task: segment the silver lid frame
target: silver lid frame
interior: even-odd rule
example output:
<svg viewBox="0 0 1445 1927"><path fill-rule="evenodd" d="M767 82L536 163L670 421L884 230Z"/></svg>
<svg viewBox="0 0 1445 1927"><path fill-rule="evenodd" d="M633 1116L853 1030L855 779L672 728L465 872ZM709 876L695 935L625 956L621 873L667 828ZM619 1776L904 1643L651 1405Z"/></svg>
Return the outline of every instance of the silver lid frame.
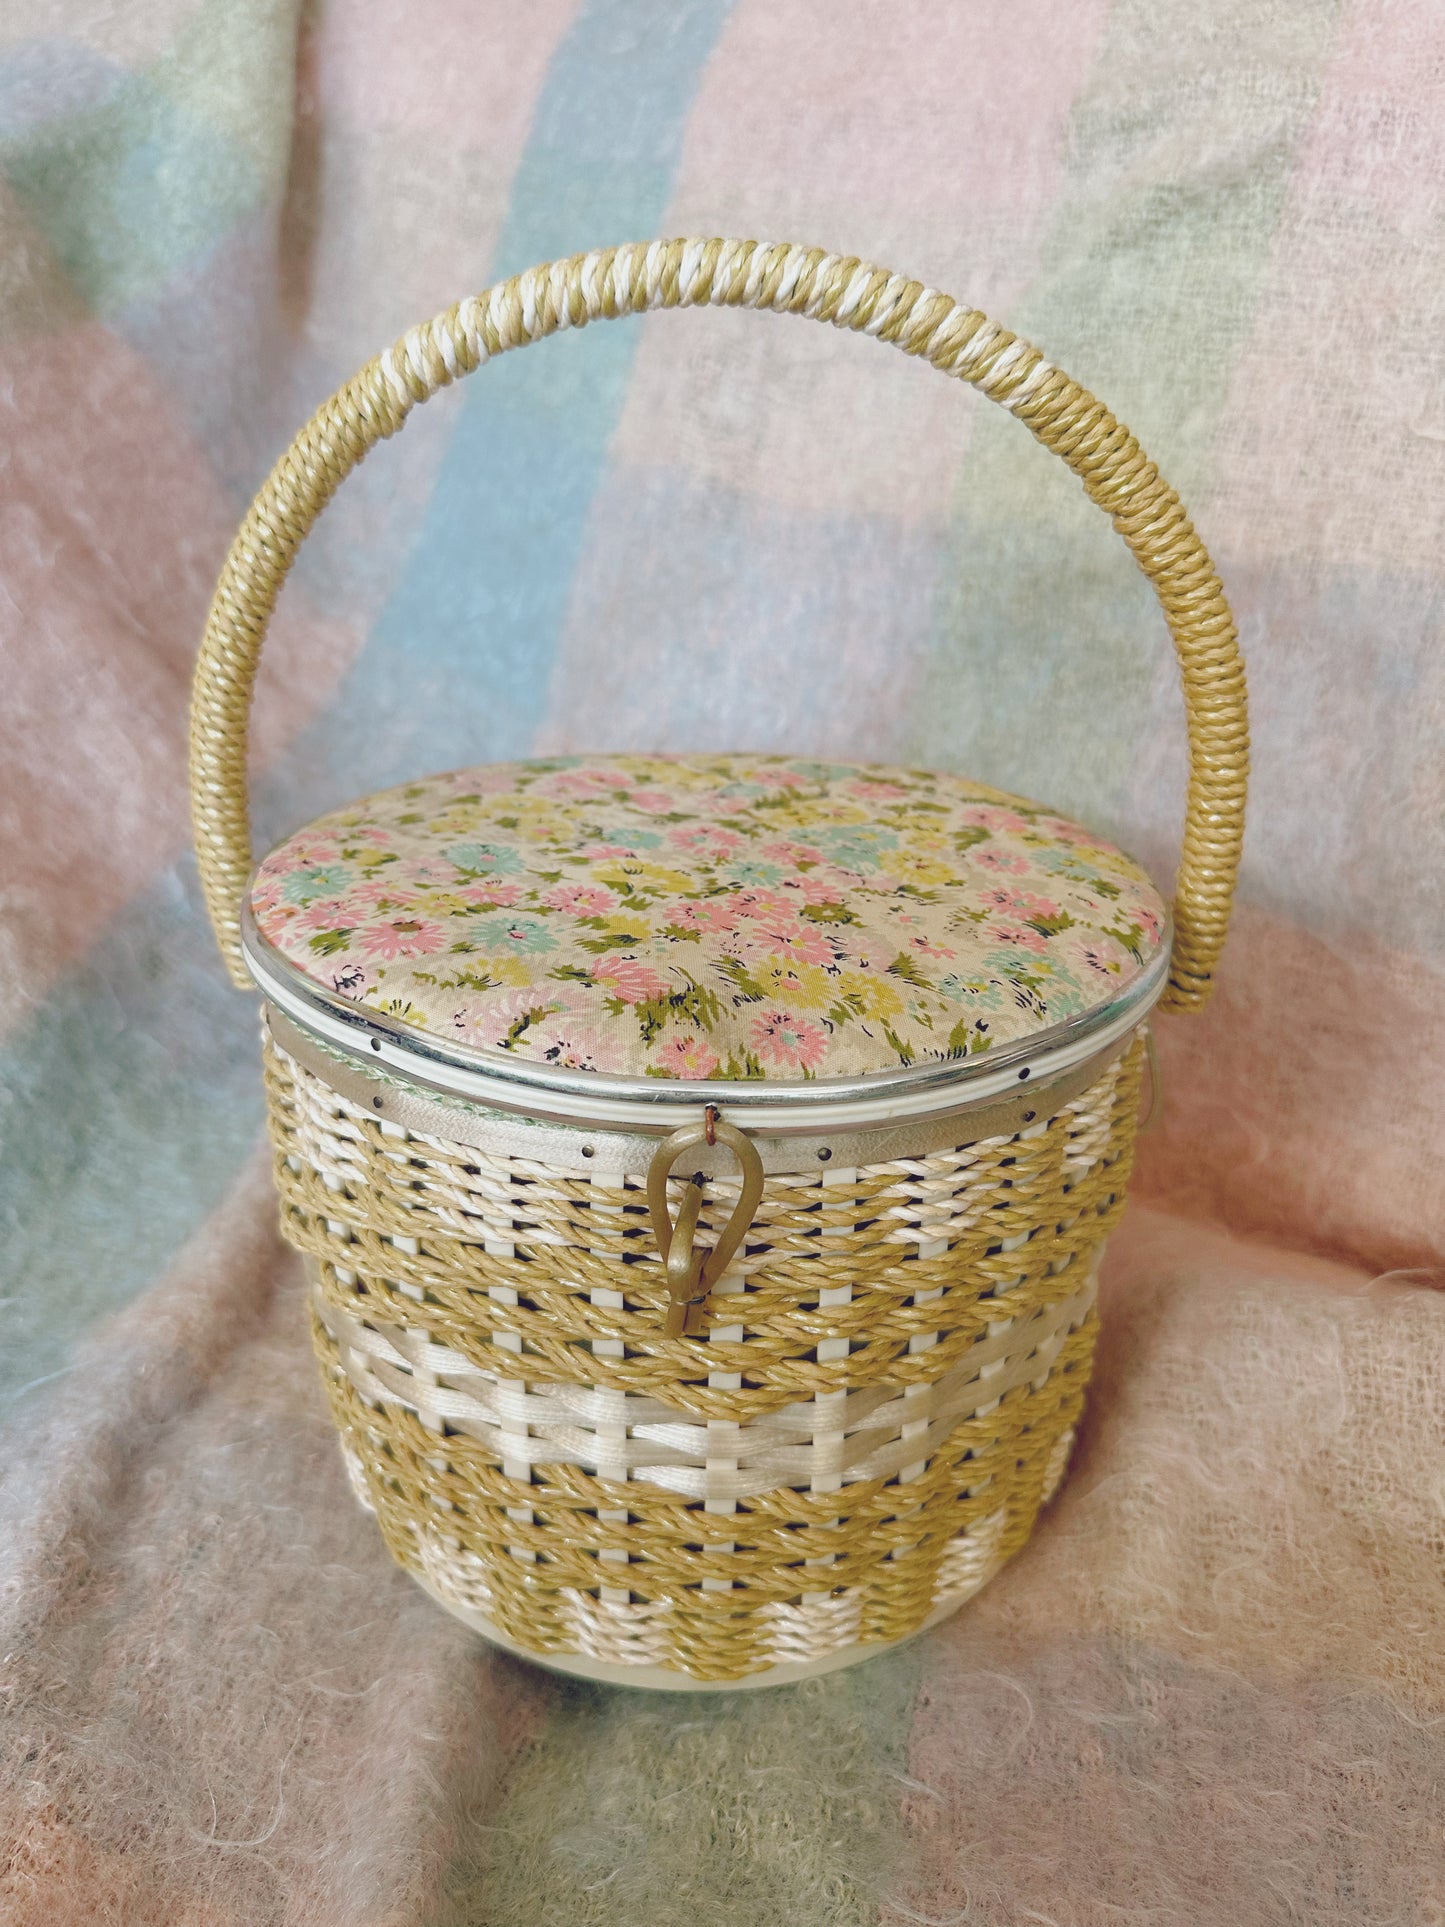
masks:
<svg viewBox="0 0 1445 1927"><path fill-rule="evenodd" d="M242 910L242 952L247 967L261 994L305 1032L355 1060L419 1087L496 1111L580 1127L664 1135L694 1122L709 1105L725 1111L741 1128L776 1136L864 1130L958 1113L994 1101L1032 1081L1046 1083L1125 1041L1147 1016L1167 986L1172 927L1151 963L1114 999L1037 1035L964 1060L938 1060L858 1077L797 1080L681 1080L619 1076L548 1065L436 1038L358 1005L318 984L267 940L257 928L248 899Z"/></svg>

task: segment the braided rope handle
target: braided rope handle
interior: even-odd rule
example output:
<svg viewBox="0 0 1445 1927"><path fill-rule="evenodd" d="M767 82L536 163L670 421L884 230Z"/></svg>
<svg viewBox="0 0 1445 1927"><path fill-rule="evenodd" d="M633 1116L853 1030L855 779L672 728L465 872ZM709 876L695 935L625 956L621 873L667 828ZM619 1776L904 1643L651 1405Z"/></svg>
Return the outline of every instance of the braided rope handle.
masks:
<svg viewBox="0 0 1445 1927"><path fill-rule="evenodd" d="M790 245L719 239L678 239L575 255L514 276L415 328L362 369L319 408L272 470L233 540L210 608L194 680L190 736L190 787L194 831L207 910L230 974L239 987L250 987L240 950L239 911L252 866L247 799L249 714L260 651L277 597L300 545L339 485L377 441L396 432L415 405L502 352L595 319L676 307L731 306L802 315L884 340L973 386L1010 410L1077 474L1091 500L1108 513L1158 595L1175 645L1182 675L1190 753L1186 822L1174 904L1175 935L1165 1009L1197 1009L1208 997L1230 914L1242 840L1248 757L1246 694L1235 626L1210 559L1178 499L1132 436L1101 403L1024 341L942 294L868 263Z"/></svg>

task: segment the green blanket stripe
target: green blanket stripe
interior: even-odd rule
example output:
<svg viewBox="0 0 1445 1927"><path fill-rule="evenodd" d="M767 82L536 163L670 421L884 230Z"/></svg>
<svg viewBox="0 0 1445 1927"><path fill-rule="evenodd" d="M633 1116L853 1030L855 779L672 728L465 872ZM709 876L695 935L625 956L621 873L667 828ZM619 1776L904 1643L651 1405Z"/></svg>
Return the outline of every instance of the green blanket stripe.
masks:
<svg viewBox="0 0 1445 1927"><path fill-rule="evenodd" d="M716 1695L666 1695L549 1680L542 1689L547 1715L530 1747L512 1767L470 1852L457 1857L447 1894L424 1927L827 1927L871 1927L897 1877L908 1740L927 1647L926 1639L851 1670L795 1686Z"/></svg>
<svg viewBox="0 0 1445 1927"><path fill-rule="evenodd" d="M116 72L98 101L25 134L0 137L0 170L91 313L105 319L154 296L184 266L217 249L241 220L281 196L290 152L297 0L206 0L158 60L143 73Z"/></svg>
<svg viewBox="0 0 1445 1927"><path fill-rule="evenodd" d="M228 989L216 964L188 862L138 896L0 1052L0 1220L7 1232L6 1343L0 1350L0 1402L63 1368L72 1340L86 1325L143 1291L222 1199L254 1142L262 1117L253 1002ZM521 159L499 257L507 267L542 257L556 241L557 206L584 197L590 221L613 239L650 234L665 215L687 108L727 10L721 0L668 8L645 43L637 39L637 8L606 0L583 11L553 60L533 122L541 157ZM260 785L258 816L293 821L308 764L343 775L355 760L356 724L343 700ZM609 116L597 82L609 46L639 75L639 48L647 49L651 99L672 133L660 141L656 115ZM475 729L490 707L484 677L474 674L454 695L452 708ZM401 635L378 637L366 679L373 696L383 656L401 655L403 686L418 664ZM408 772L445 765L449 746L396 729L408 752ZM589 425L588 440L603 454L623 393L608 393L609 417ZM622 160L599 184L588 149L606 138ZM100 259L74 270L105 294L108 271ZM592 134L569 154L560 129L592 123ZM566 191L568 165L588 182ZM385 707L388 728L405 720ZM83 198L87 176L73 179Z"/></svg>
<svg viewBox="0 0 1445 1927"><path fill-rule="evenodd" d="M0 1049L0 1222L5 1228L7 1270L0 1361L0 1414L28 1387L36 1397L51 1375L63 1370L74 1341L86 1327L143 1291L225 1197L262 1124L255 1001L235 994L217 968L192 868L190 896L172 871L126 909L91 958L60 981L26 1028Z"/></svg>

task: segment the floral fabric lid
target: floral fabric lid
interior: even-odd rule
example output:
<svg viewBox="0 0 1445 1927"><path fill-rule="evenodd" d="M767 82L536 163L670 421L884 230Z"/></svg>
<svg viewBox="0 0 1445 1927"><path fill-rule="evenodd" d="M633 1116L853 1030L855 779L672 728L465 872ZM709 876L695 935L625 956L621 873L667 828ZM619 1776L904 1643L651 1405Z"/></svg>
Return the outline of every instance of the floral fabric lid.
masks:
<svg viewBox="0 0 1445 1927"><path fill-rule="evenodd" d="M279 845L258 867L249 902L259 938L325 993L426 1034L429 1043L604 1074L695 1080L846 1079L999 1050L1116 1002L1156 960L1168 930L1165 906L1144 871L1105 840L1048 810L948 774L747 755L621 756L537 760L463 770L396 787L324 816Z"/></svg>

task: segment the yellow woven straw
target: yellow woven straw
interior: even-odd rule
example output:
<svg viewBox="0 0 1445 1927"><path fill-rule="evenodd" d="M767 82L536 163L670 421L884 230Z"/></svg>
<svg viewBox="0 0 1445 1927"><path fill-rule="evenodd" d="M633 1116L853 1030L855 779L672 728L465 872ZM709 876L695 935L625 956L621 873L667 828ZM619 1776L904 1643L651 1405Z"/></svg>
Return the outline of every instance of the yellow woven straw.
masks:
<svg viewBox="0 0 1445 1927"><path fill-rule="evenodd" d="M395 1556L446 1604L540 1656L658 1669L705 1682L736 1680L902 1638L983 1584L1023 1543L1064 1468L1093 1358L1095 1266L1123 1204L1132 1157L1144 1044L1137 1038L1080 1094L1024 1132L850 1171L771 1176L730 1294L715 1297L707 1340L664 1336L668 1286L647 1218L644 1175L613 1182L390 1127L295 1060L267 1035L267 1090L284 1229L311 1268L316 1344L355 1485ZM718 1180L704 1209L713 1234L731 1209L734 1188Z"/></svg>

